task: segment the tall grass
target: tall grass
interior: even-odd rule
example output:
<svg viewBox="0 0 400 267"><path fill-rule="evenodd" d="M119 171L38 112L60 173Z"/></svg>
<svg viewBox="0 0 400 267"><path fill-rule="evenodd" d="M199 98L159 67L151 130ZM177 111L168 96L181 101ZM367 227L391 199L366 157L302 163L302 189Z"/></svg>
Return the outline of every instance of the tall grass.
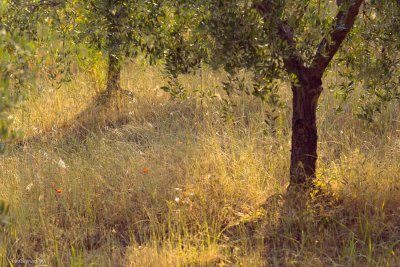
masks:
<svg viewBox="0 0 400 267"><path fill-rule="evenodd" d="M288 182L290 143L290 95L283 85L282 97L288 106L280 111L275 135L265 133L265 106L258 100L248 96L235 98L232 120L221 119L222 103L217 99L199 99L190 94L187 100L174 100L160 90L163 82L159 69L127 64L122 77L123 88L132 92L132 96L124 97L118 104L119 109L91 109L90 101L104 83L104 75L100 69L79 73L73 82L53 90L45 80L13 114L15 120L14 127L25 132L25 141L10 147L0 160L0 198L9 203L12 225L2 230L0 257L3 266L19 259L32 260L52 266L328 266L397 266L400 262L400 191L400 148L398 106L392 104L377 123L367 125L355 118L351 111L357 99L350 99L348 111L338 115L333 112L335 101L329 91L325 91L318 111L320 134L318 173L319 185L331 193L327 199L318 199L300 213L295 211L297 203L288 203L283 196ZM202 76L186 77L184 83L192 90L214 88L223 80L223 75L205 71Z"/></svg>

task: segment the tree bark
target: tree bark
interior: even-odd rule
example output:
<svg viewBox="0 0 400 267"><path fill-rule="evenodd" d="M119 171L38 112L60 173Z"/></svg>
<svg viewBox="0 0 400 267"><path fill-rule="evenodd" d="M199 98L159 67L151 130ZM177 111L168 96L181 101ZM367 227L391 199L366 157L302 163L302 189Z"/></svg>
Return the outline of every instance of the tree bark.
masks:
<svg viewBox="0 0 400 267"><path fill-rule="evenodd" d="M113 95L115 95L121 90L120 81L120 76L122 67L121 64L120 60L114 55L110 53L108 57L108 66L107 75L106 86L105 91L98 95L96 99L96 103L100 105L104 105L108 103L111 99Z"/></svg>
<svg viewBox="0 0 400 267"><path fill-rule="evenodd" d="M108 99L112 96L112 94L119 91L121 87L120 86L121 62L120 64L118 57L117 59L116 56L112 54L111 54L107 57L109 58L108 67L107 81L105 93L105 98Z"/></svg>
<svg viewBox="0 0 400 267"><path fill-rule="evenodd" d="M292 84L293 100L292 133L292 143L290 171L290 183L289 188L304 189L308 189L313 188L313 181L315 177L316 169L318 135L316 123L316 113L318 100L322 90L321 83L315 85L301 84Z"/></svg>

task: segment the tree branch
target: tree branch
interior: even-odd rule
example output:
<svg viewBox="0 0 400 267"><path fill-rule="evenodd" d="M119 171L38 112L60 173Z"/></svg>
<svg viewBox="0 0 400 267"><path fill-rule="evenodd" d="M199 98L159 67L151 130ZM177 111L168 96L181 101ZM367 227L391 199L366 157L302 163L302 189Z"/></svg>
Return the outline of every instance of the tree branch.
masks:
<svg viewBox="0 0 400 267"><path fill-rule="evenodd" d="M293 30L286 22L281 20L278 18L276 19L277 27L277 33L280 39L289 45L287 50L288 56L283 58L284 63L286 68L289 73L293 73L297 75L301 79L305 69L304 62L297 50ZM272 23L269 20L275 11L274 10L274 5L273 0L262 0L261 2L254 4L254 6L258 12L262 15L265 23Z"/></svg>
<svg viewBox="0 0 400 267"><path fill-rule="evenodd" d="M316 77L321 78L325 70L338 50L347 35L351 30L353 26L360 9L360 7L364 0L343 0L335 19L335 23L331 32L328 36L324 37L319 46L313 60L310 68L310 72Z"/></svg>

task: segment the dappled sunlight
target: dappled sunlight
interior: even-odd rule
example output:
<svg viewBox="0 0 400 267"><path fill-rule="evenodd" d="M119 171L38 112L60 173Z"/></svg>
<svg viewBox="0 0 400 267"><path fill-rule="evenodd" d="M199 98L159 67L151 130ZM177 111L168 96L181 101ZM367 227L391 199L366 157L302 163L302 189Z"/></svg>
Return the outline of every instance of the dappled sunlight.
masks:
<svg viewBox="0 0 400 267"><path fill-rule="evenodd" d="M133 95L120 97L119 108L89 112L77 127L73 121L86 110L95 93L81 74L72 82L51 93L44 92L27 100L21 109L15 111L16 120L15 127L23 129L26 133L23 144L8 150L0 163L3 188L0 198L11 204L12 228L7 234L6 245L18 243L18 251L10 247L7 253L11 256L18 253L26 258L41 258L51 265L61 262L83 261L83 265L108 262L115 266L209 266L226 265L265 266L265 259L273 265L297 265L320 266L336 263L347 265L357 264L390 265L398 261L398 208L400 201L398 190L399 152L398 132L390 128L382 134L389 137L385 143L372 140L376 149L368 149L361 137L350 140L352 131L366 132L362 125L353 126L351 119L341 115L341 133L328 126L338 120L335 116L321 117L320 159L318 167L318 187L326 196L315 194L321 201L305 203L302 210L296 211L302 201L292 201L285 195L288 179L290 136L286 114L280 114L274 135L267 133L263 123L265 108L251 97L239 99L233 112L234 120L228 121L221 118L222 103L217 99L197 99L173 100L158 88L162 81L155 79L158 70L142 71L129 63L123 73L123 87ZM324 104L319 111L324 114ZM61 134L47 134L52 131Z"/></svg>

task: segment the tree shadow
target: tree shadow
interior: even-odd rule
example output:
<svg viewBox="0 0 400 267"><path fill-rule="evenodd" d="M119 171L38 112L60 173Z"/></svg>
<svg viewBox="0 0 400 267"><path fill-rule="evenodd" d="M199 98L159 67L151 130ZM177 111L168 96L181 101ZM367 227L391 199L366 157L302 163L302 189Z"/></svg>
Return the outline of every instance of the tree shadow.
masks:
<svg viewBox="0 0 400 267"><path fill-rule="evenodd" d="M121 89L117 94L111 96L101 93L94 97L82 112L81 112L65 123L61 125L47 129L40 133L18 140L12 144L13 148L20 149L34 143L47 143L53 146L65 145L84 141L89 136L101 134L111 129L116 129L124 126L133 120L132 111L135 107L128 103L131 103L133 98L133 93L130 91Z"/></svg>
<svg viewBox="0 0 400 267"><path fill-rule="evenodd" d="M240 236L239 232L245 231L253 246L262 243L264 248L263 256L268 266L330 266L334 265L347 266L395 266L399 259L400 245L399 239L400 233L400 219L395 202L385 208L378 205L372 205L363 200L346 196L337 196L329 192L319 194L311 198L303 193L273 194L261 207L264 211L263 217L236 226L225 232L230 236Z"/></svg>

